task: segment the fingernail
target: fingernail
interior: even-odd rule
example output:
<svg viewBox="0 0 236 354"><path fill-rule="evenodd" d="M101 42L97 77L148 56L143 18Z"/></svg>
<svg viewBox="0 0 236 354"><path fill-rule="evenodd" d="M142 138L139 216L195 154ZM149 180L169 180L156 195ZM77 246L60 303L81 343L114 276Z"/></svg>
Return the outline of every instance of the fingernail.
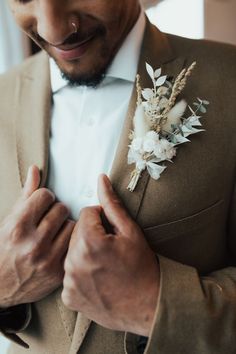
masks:
<svg viewBox="0 0 236 354"><path fill-rule="evenodd" d="M25 182L25 185L28 183L31 176L32 168L32 167L31 165L28 169Z"/></svg>
<svg viewBox="0 0 236 354"><path fill-rule="evenodd" d="M103 175L103 180L106 186L109 190L109 191L113 192L113 188L110 180L107 175Z"/></svg>

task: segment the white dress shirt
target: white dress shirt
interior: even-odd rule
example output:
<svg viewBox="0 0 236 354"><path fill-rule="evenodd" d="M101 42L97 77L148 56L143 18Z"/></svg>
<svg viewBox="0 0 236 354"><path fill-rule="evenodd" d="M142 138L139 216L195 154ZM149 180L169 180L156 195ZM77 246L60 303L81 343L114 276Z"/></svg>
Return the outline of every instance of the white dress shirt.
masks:
<svg viewBox="0 0 236 354"><path fill-rule="evenodd" d="M77 220L82 207L98 204L97 193L97 181L99 174L104 173L109 174L111 170L122 128L129 104L137 71L138 62L145 25L145 17L142 11L138 20L121 47L109 69L102 83L96 89L84 86L76 87L69 87L66 81L62 78L59 70L54 61L50 59L51 82L53 97L53 107L51 125L49 165L49 175L47 185L55 194L58 199L63 202L70 208L72 217Z"/></svg>

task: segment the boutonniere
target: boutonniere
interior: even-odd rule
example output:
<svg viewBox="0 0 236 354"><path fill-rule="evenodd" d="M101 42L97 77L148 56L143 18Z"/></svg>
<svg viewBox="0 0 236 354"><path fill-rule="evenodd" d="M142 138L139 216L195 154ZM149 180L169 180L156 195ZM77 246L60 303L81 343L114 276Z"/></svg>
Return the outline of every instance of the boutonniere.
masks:
<svg viewBox="0 0 236 354"><path fill-rule="evenodd" d="M177 151L177 146L190 141L187 137L205 130L198 127L201 127L200 119L202 114L206 113L206 107L210 102L198 98L193 104L193 108L183 99L177 102L177 98L184 89L186 85L187 81L196 65L195 61L189 68L182 70L175 80L171 82L167 77L162 75L162 69L153 70L150 65L146 63L146 69L153 83L153 87L142 89L140 85L140 77L138 74L136 79L137 97L137 105L133 121L133 130L130 135L131 142L129 146L128 159L128 164L134 164L135 168L132 172L128 190L133 192L141 176L142 172L146 169L153 179L158 180L161 174L166 168L163 164L164 160L171 162Z"/></svg>

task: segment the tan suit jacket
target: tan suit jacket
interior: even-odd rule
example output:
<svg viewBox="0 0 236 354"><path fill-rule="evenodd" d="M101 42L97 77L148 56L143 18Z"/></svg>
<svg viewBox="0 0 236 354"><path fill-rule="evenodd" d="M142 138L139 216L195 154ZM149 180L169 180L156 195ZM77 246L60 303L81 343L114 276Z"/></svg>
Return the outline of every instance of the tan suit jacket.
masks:
<svg viewBox="0 0 236 354"><path fill-rule="evenodd" d="M157 182L144 173L135 192L130 193L127 188L132 166L127 166L128 137L136 102L135 89L133 94L114 163L111 177L113 185L132 216L141 226L151 247L159 257L161 273L161 290L151 336L145 354L236 354L236 194L234 193L236 150L236 51L234 47L202 41L194 41L160 33L155 27L147 23L139 66L143 87L150 87L151 83L145 72L145 60L155 68L162 67L162 72L175 77L183 67L197 60L197 67L184 92L184 96L190 104L198 96L210 100L209 110L202 121L206 131L191 137L192 142L179 147L177 156ZM42 186L45 182L47 174L51 100L48 59L44 53L25 62L21 67L1 77L0 84L0 218L6 216L19 194L24 183L28 167L34 163L42 169ZM32 306L32 318L27 328L18 335L31 347L28 351L14 343L9 353L56 354L108 354L137 353L138 336L109 330L89 321L81 315L67 310L60 300L61 288L45 299Z"/></svg>

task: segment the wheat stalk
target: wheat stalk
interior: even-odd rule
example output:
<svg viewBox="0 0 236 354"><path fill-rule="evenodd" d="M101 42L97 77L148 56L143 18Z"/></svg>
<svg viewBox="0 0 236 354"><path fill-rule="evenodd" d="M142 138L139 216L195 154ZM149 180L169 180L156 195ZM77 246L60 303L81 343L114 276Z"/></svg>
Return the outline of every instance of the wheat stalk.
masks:
<svg viewBox="0 0 236 354"><path fill-rule="evenodd" d="M187 80L191 75L196 65L196 62L193 62L189 67L188 69L183 69L176 79L174 84L173 87L171 95L169 99L168 105L162 113L163 119L166 116L175 104L177 98L181 92L182 92L186 85L187 81Z"/></svg>

